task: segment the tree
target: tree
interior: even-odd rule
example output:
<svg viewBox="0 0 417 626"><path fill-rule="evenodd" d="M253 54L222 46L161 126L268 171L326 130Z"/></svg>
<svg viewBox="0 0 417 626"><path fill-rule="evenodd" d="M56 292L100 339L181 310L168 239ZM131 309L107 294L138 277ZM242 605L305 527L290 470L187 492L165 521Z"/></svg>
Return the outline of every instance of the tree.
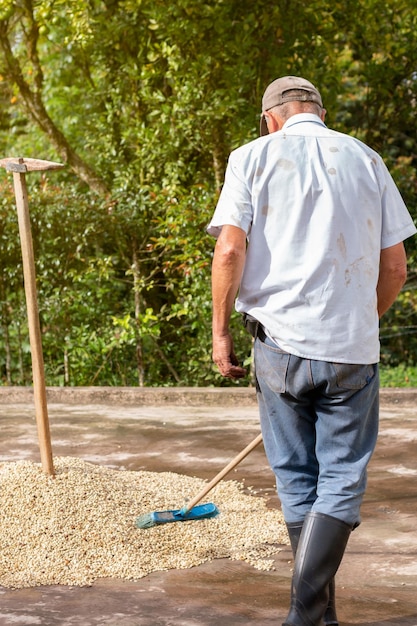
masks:
<svg viewBox="0 0 417 626"><path fill-rule="evenodd" d="M178 0L174 3L151 0L0 0L0 145L4 156L30 156L66 162L65 170L46 179L36 178L29 180L48 380L63 384L235 384L220 379L212 367L210 355L210 294L208 288L213 241L204 233L221 186L229 150L258 136L260 95L273 77L285 74L302 74L320 85L332 127L358 135L384 154L411 208L415 212L416 54L412 36L416 25L417 11L405 1L388 0L382 7L373 0L360 2L281 0L267 7L258 0ZM3 257L2 333L9 348L4 360L5 380L24 382L15 356L20 352L25 372L28 358L21 329L16 327L16 312L22 305L18 247L10 193L2 236L9 250ZM415 325L414 290L408 284L396 321L407 307L407 327ZM235 317L237 348L244 358L250 359L251 342ZM396 346L388 339L387 350L394 355ZM410 242L410 252L414 263L415 244Z"/></svg>

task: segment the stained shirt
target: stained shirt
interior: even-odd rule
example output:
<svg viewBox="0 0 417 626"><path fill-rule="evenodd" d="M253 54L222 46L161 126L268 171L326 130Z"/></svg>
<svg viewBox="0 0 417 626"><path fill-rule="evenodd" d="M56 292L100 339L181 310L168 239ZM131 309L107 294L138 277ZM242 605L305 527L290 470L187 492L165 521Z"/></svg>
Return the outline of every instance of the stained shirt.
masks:
<svg viewBox="0 0 417 626"><path fill-rule="evenodd" d="M377 363L380 354L376 288L378 279L381 249L393 246L417 232L400 194L381 157L358 139L329 129L315 114L298 114L291 117L279 131L257 139L235 150L230 155L223 188L207 231L217 238L223 225L235 225L247 233L247 255L236 304L236 311L249 313L258 320L282 349L301 357L327 361L366 364Z"/></svg>

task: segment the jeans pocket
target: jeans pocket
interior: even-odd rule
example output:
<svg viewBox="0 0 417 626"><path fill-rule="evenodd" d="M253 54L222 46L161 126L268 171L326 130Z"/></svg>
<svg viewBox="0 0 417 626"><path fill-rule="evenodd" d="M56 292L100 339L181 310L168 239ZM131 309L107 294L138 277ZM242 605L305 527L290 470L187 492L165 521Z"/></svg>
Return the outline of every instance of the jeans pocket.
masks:
<svg viewBox="0 0 417 626"><path fill-rule="evenodd" d="M284 351L277 346L272 346L257 340L255 346L255 370L256 378L264 383L275 393L285 393L287 372L290 354Z"/></svg>
<svg viewBox="0 0 417 626"><path fill-rule="evenodd" d="M336 373L336 379L338 387L342 389L362 389L375 377L375 366L373 365L352 364L344 363L332 363Z"/></svg>

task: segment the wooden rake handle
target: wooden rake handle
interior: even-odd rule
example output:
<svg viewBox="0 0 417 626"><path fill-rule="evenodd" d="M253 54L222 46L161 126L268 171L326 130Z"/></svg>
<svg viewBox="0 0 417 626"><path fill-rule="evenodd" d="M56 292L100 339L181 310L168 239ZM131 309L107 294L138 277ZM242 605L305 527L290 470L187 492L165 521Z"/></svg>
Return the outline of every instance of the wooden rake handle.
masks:
<svg viewBox="0 0 417 626"><path fill-rule="evenodd" d="M26 182L25 173L32 171L42 171L63 168L62 164L37 159L5 158L0 161L0 165L13 174L16 203L22 254L24 281L32 362L32 367L35 409L37 427L41 461L44 472L52 476L54 475L54 471L47 405L43 355L37 298L35 267Z"/></svg>
<svg viewBox="0 0 417 626"><path fill-rule="evenodd" d="M262 434L260 434L249 444L216 475L186 506L181 509L183 515L188 512L232 470L255 448L262 442Z"/></svg>

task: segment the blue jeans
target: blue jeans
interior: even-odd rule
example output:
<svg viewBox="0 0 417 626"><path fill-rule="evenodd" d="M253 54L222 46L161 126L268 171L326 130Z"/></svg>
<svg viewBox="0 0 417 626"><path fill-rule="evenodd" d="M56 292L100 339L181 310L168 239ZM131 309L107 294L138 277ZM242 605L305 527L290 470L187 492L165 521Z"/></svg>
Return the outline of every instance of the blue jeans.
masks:
<svg viewBox="0 0 417 626"><path fill-rule="evenodd" d="M308 511L312 510L335 517L355 527L360 523L360 508L366 487L367 467L375 447L378 433L379 407L379 377L377 365L355 365L304 359L285 352L268 338L261 341L258 337L255 342L255 368L260 419L266 455L276 478L277 488L285 521L289 523L302 521Z"/></svg>

